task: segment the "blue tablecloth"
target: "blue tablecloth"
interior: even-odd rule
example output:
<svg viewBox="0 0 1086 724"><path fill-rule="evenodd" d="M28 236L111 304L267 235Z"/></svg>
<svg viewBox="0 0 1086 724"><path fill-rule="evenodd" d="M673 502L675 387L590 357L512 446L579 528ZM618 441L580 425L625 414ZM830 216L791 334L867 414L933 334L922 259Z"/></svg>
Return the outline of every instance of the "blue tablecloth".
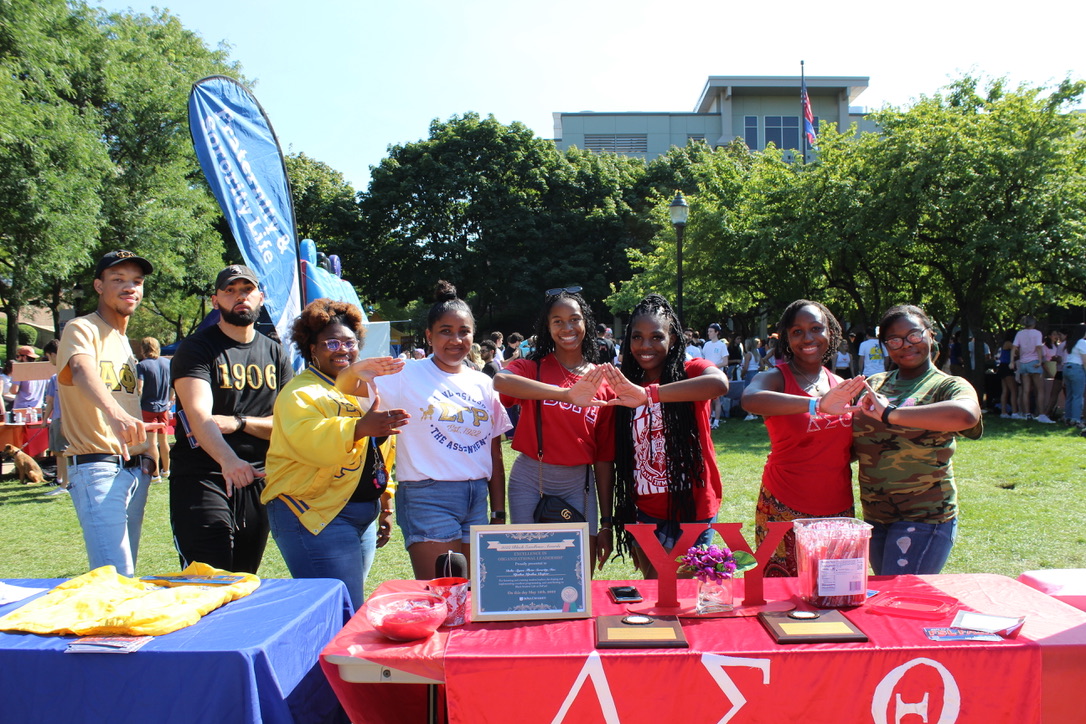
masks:
<svg viewBox="0 0 1086 724"><path fill-rule="evenodd" d="M320 652L353 614L345 586L340 581L323 579L299 580L267 579L250 595L212 611L193 626L156 638L132 654L64 654L73 636L46 636L0 632L0 722L97 722L145 724L201 724L215 722L266 724L338 723L348 721L318 664ZM6 580L13 585L52 588L61 580ZM22 604L0 605L0 616Z"/></svg>

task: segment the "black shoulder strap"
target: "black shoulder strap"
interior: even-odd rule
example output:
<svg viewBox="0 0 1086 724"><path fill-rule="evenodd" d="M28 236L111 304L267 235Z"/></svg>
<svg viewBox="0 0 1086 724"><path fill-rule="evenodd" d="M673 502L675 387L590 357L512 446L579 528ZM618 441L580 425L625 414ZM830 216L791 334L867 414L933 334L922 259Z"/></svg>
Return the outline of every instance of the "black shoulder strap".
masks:
<svg viewBox="0 0 1086 724"><path fill-rule="evenodd" d="M543 443L542 420L541 412L542 400L535 400L535 416L537 444L537 456L541 464L543 458ZM541 381L541 359L536 359L537 375L537 381Z"/></svg>

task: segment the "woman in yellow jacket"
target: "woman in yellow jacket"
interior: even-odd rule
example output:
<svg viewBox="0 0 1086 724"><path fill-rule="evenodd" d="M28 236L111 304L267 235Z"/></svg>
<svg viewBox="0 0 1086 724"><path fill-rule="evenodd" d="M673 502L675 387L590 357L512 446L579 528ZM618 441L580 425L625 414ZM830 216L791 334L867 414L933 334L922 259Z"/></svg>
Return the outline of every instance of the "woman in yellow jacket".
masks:
<svg viewBox="0 0 1086 724"><path fill-rule="evenodd" d="M396 434L410 416L403 410L380 410L377 397L366 413L360 400L336 389L336 377L356 360L364 333L361 310L347 303L322 298L308 304L294 324L291 337L309 366L282 389L275 404L272 436L266 462L267 481L261 499L267 506L271 533L293 578L334 578L344 581L356 610L364 600L363 548L374 543L364 535L381 510L380 500L387 483L387 471L380 447L381 438ZM404 361L385 357L364 360L360 375L370 381L377 376L399 372Z"/></svg>

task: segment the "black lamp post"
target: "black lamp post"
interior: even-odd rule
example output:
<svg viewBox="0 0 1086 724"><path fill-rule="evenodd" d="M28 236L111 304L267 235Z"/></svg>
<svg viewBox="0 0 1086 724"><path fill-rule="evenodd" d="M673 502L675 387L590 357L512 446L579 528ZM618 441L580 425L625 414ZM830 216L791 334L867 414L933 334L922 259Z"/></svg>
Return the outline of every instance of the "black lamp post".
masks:
<svg viewBox="0 0 1086 724"><path fill-rule="evenodd" d="M671 221L676 231L677 243L677 292L676 309L680 324L684 323L683 310L683 276L682 257L683 235L689 212L689 207L681 192L677 192L669 207Z"/></svg>

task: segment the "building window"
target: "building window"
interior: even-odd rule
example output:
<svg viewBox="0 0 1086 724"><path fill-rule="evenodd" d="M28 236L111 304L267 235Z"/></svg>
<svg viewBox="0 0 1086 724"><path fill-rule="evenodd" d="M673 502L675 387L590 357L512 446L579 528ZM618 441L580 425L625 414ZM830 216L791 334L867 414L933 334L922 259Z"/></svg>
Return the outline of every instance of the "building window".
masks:
<svg viewBox="0 0 1086 724"><path fill-rule="evenodd" d="M647 153L647 134L584 134L584 145L586 150L601 152L609 151L619 154Z"/></svg>
<svg viewBox="0 0 1086 724"><path fill-rule="evenodd" d="M744 125L744 140L749 149L752 151L758 150L759 146L758 141L759 132L758 123L758 116L745 116Z"/></svg>
<svg viewBox="0 0 1086 724"><path fill-rule="evenodd" d="M692 141L703 143L705 142L705 134L688 134L687 139L688 145Z"/></svg>
<svg viewBox="0 0 1086 724"><path fill-rule="evenodd" d="M765 116L765 141L767 146L772 142L778 149L798 149L800 145L800 116Z"/></svg>

